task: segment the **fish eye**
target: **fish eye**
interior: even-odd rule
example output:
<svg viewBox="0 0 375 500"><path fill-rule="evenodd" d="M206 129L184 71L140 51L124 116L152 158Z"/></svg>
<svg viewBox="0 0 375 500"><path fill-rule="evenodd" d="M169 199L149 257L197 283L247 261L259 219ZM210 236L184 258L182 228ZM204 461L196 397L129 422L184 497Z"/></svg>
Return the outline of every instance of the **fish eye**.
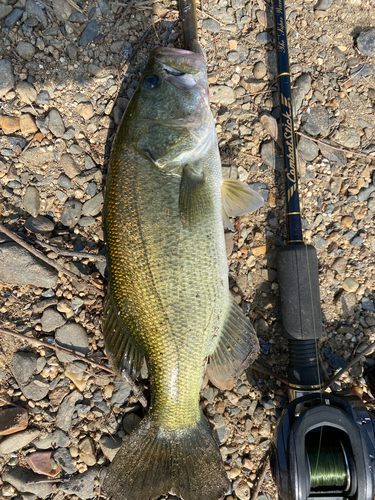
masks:
<svg viewBox="0 0 375 500"><path fill-rule="evenodd" d="M150 90L154 89L158 87L160 83L160 80L158 76L156 75L148 75L145 79L143 85L145 88Z"/></svg>

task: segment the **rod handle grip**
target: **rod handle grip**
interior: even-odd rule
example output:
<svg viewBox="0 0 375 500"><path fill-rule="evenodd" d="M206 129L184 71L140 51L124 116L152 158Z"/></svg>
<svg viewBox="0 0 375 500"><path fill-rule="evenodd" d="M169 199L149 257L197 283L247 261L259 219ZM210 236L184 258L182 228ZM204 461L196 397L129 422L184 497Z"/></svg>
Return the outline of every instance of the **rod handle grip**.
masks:
<svg viewBox="0 0 375 500"><path fill-rule="evenodd" d="M318 261L316 251L314 247L310 245L300 244L302 245L291 245L283 247L279 250L277 257L279 291L280 295L283 336L289 340L316 340L322 336L322 317L319 286L319 280Z"/></svg>

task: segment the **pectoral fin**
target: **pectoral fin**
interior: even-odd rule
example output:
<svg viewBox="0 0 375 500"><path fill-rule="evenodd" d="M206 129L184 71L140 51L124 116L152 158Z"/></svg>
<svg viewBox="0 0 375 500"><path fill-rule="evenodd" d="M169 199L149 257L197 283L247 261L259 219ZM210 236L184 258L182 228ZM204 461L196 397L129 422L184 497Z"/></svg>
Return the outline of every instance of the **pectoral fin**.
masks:
<svg viewBox="0 0 375 500"><path fill-rule="evenodd" d="M231 389L236 378L254 361L258 354L259 350L259 345L255 330L240 308L231 297L230 302L221 332L218 344L214 353L210 356L206 371L208 377L213 384L220 389Z"/></svg>
<svg viewBox="0 0 375 500"><path fill-rule="evenodd" d="M205 217L212 203L212 200L209 189L205 180L204 174L198 174L188 165L184 165L180 186L179 201L179 209L183 222L191 225Z"/></svg>
<svg viewBox="0 0 375 500"><path fill-rule="evenodd" d="M224 226L232 230L234 225L230 222L229 217L235 217L253 212L261 207L264 201L262 196L256 192L247 185L240 181L231 179L223 179L221 194L222 196L223 218Z"/></svg>

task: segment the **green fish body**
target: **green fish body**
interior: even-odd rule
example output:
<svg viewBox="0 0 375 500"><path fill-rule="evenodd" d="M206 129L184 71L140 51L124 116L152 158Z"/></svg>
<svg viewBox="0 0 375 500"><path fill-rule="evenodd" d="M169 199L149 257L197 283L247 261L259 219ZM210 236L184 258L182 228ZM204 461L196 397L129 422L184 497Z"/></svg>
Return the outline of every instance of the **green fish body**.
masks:
<svg viewBox="0 0 375 500"><path fill-rule="evenodd" d="M186 500L216 500L224 495L229 485L219 451L199 407L199 395L205 370L216 384L239 374L256 357L258 346L254 329L230 296L222 216L229 226L229 217L256 209L263 203L260 197L238 181L222 181L220 160L213 118L210 109L205 64L202 54L176 49L164 48L152 52L140 84L131 101L121 123L113 145L105 200L104 219L109 275L109 290L106 301L103 328L107 353L112 364L119 372L125 370L133 376L137 376L144 356L150 373L151 391L151 407L148 415L124 444L111 465L104 487L107 494L116 500L150 500L171 492Z"/></svg>

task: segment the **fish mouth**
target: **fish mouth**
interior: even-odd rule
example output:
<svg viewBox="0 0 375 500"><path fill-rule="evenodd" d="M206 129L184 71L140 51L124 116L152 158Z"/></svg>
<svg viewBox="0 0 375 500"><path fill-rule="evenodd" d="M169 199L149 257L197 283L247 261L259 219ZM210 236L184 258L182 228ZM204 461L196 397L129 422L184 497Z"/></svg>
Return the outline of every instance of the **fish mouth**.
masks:
<svg viewBox="0 0 375 500"><path fill-rule="evenodd" d="M205 73L205 62L203 57L201 54L181 49L162 47L164 48L157 48L152 51L152 56L165 66L176 72L190 74L197 74L203 72Z"/></svg>

